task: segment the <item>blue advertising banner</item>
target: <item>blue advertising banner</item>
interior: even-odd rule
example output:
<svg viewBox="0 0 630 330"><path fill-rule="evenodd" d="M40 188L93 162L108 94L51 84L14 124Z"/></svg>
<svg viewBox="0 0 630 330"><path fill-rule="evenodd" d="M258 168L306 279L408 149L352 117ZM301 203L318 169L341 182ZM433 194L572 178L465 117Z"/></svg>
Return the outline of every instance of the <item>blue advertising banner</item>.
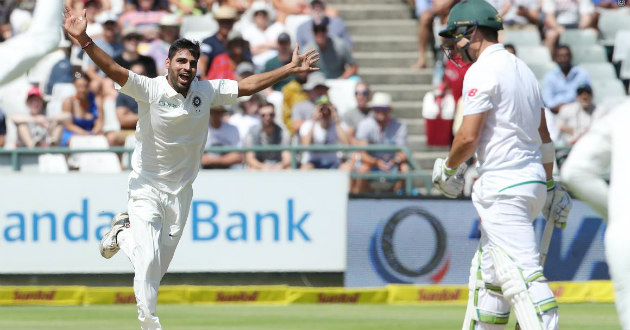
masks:
<svg viewBox="0 0 630 330"><path fill-rule="evenodd" d="M345 287L366 287L381 286L391 283L432 284L464 284L468 281L470 262L478 245L480 234L477 214L470 200L442 200L357 199L349 201L348 212L347 268L345 274ZM587 205L580 201L575 201L569 218L567 228L563 230L555 229L545 267L545 274L550 281L609 279L605 260L603 239L606 223ZM540 216L533 224L540 240L545 222Z"/></svg>

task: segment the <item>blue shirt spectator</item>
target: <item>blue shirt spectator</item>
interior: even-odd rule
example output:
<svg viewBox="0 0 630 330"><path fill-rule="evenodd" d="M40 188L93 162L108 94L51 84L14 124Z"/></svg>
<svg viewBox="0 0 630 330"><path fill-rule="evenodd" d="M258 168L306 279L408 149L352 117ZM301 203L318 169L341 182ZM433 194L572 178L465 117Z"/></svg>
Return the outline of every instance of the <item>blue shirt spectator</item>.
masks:
<svg viewBox="0 0 630 330"><path fill-rule="evenodd" d="M554 61L558 64L557 68L547 73L544 78L543 89L542 93L544 102L546 107L550 108L553 113L557 113L562 105L576 101L577 96L576 93L578 87L582 85L590 85L590 79L588 73L583 69L572 65L572 55L569 47L564 45L559 45L554 52Z"/></svg>
<svg viewBox="0 0 630 330"><path fill-rule="evenodd" d="M72 65L68 57L66 57L55 64L52 69L48 82L46 86L46 95L52 95L53 86L58 83L74 83L74 78L72 70Z"/></svg>
<svg viewBox="0 0 630 330"><path fill-rule="evenodd" d="M326 15L325 1L321 0L312 0L310 4L311 8L311 13L312 19L300 25L296 32L296 40L301 48L314 40L314 36L312 28L314 22L324 22L324 24L328 26L328 33L332 36L342 39L349 48L353 45L344 22L340 17L330 17Z"/></svg>

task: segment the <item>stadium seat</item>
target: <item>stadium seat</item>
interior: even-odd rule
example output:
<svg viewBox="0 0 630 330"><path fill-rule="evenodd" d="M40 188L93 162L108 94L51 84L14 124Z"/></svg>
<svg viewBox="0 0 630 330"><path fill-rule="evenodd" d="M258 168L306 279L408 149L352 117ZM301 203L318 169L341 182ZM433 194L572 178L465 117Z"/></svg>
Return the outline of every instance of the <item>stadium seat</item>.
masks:
<svg viewBox="0 0 630 330"><path fill-rule="evenodd" d="M73 83L56 83L53 87L51 98L47 105L46 110L47 116L52 116L61 113L62 109L62 104L64 99L73 95L76 93L76 89Z"/></svg>
<svg viewBox="0 0 630 330"><path fill-rule="evenodd" d="M585 46L575 45L571 47L572 51L573 63L578 64L590 62L592 63L603 62L607 62L607 58L605 50L602 46L598 45L589 45Z"/></svg>
<svg viewBox="0 0 630 330"><path fill-rule="evenodd" d="M503 43L506 44L512 44L516 46L537 46L541 45L541 41L539 33L535 30L512 30L510 31L506 30L504 34Z"/></svg>
<svg viewBox="0 0 630 330"><path fill-rule="evenodd" d="M196 16L190 15L186 15L183 19L180 31L181 36L188 39L202 41L202 40L215 34L218 30L218 24L212 17L208 15Z"/></svg>
<svg viewBox="0 0 630 330"><path fill-rule="evenodd" d="M116 173L121 172L121 166L117 155L112 152L92 152L88 153L76 153L71 155L68 159L68 165L74 168L78 168L79 172L88 173ZM104 136L99 135L97 136L73 136L69 144L69 149L107 149L109 146L107 140Z"/></svg>
<svg viewBox="0 0 630 330"><path fill-rule="evenodd" d="M547 48L543 46L540 45L536 46L516 46L517 56L522 59L525 63L529 64L534 63L545 63L552 62L551 56Z"/></svg>
<svg viewBox="0 0 630 330"><path fill-rule="evenodd" d="M608 79L604 80L591 80L594 96L594 104L600 104L604 102L609 103L615 103L615 100L621 99L627 96L626 95L625 88L620 80L616 79Z"/></svg>
<svg viewBox="0 0 630 330"><path fill-rule="evenodd" d="M607 62L591 63L583 63L578 66L586 70L590 76L591 80L596 80L617 79L615 69L612 64Z"/></svg>
<svg viewBox="0 0 630 330"><path fill-rule="evenodd" d="M597 32L593 29L568 29L563 32L560 36L559 43L569 45L592 45L597 44Z"/></svg>
<svg viewBox="0 0 630 330"><path fill-rule="evenodd" d="M538 80L542 80L546 74L556 68L557 66L555 62L542 62L538 63L529 63L528 65L535 75Z"/></svg>
<svg viewBox="0 0 630 330"><path fill-rule="evenodd" d="M614 49L612 59L613 62L621 62L621 65L619 77L622 79L630 79L630 30L622 30L617 32L615 40Z"/></svg>
<svg viewBox="0 0 630 330"><path fill-rule="evenodd" d="M61 154L41 154L38 158L38 165L40 173L67 173L69 170L66 160L65 156Z"/></svg>
<svg viewBox="0 0 630 330"><path fill-rule="evenodd" d="M630 16L627 12L623 11L613 10L601 10L600 15L598 22L598 29L601 33L602 37L602 43L607 46L613 46L617 32L621 30L630 30Z"/></svg>
<svg viewBox="0 0 630 330"><path fill-rule="evenodd" d="M329 88L328 94L331 102L335 107L339 116L343 115L347 111L351 110L357 106L355 97L354 92L357 81L352 79L327 79L326 84Z"/></svg>
<svg viewBox="0 0 630 330"><path fill-rule="evenodd" d="M285 25L289 34L291 38L292 43L295 44L296 40L297 30L300 25L310 20L312 16L308 15L288 15L286 18Z"/></svg>

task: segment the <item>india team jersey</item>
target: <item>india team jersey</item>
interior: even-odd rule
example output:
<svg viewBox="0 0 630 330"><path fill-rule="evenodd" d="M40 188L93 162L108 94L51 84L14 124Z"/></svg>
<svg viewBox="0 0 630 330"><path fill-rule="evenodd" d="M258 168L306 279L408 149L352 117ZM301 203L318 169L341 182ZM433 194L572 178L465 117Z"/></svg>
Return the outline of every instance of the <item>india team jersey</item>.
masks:
<svg viewBox="0 0 630 330"><path fill-rule="evenodd" d="M545 181L545 174L541 161L539 128L543 103L537 81L533 73L524 62L505 50L504 45L496 44L486 48L466 73L463 84L464 116L488 112L477 149L478 169L480 175L486 175L486 181L492 177L493 186L499 189L512 185L530 181Z"/></svg>
<svg viewBox="0 0 630 330"><path fill-rule="evenodd" d="M186 98L175 91L168 83L165 76L150 78L129 71L129 79L120 91L134 98L138 103L138 114L139 118L135 134L137 142L132 158L132 169L136 174L149 182L156 188L167 193L176 194L183 188L192 183L198 174L200 163L208 133L210 107L235 103L238 96L238 82L231 80L221 80L199 81L195 78L190 87Z"/></svg>

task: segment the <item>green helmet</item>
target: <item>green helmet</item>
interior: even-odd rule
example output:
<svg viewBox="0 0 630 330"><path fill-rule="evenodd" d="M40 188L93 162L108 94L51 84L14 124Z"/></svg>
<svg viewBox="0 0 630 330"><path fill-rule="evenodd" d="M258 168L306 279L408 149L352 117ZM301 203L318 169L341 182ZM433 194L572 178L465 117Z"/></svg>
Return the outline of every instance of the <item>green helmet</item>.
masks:
<svg viewBox="0 0 630 330"><path fill-rule="evenodd" d="M475 26L483 26L499 30L503 29L502 20L497 11L491 4L483 0L465 0L456 4L450 11L448 21L446 28L439 32L440 36L450 39L458 39L462 38L468 29Z"/></svg>

